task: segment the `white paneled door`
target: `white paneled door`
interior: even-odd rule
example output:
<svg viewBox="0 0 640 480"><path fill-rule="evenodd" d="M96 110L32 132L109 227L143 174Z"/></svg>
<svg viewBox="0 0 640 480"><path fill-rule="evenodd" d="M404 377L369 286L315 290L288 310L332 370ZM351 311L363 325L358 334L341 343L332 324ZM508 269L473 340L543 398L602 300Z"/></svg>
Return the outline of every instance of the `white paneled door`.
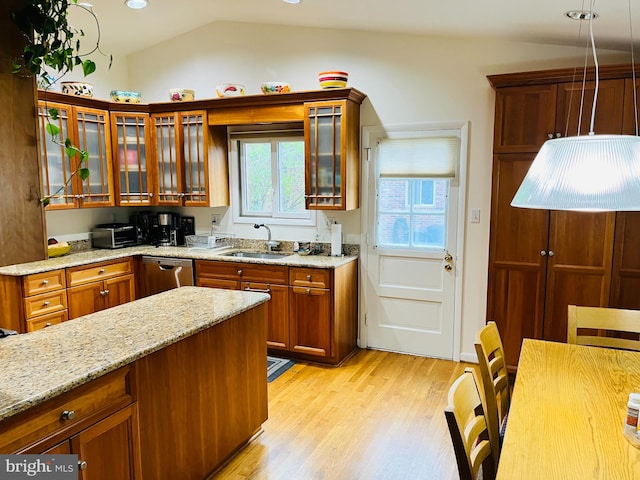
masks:
<svg viewBox="0 0 640 480"><path fill-rule="evenodd" d="M460 159L466 150L466 129L425 129L418 131L389 131L379 128L371 130L365 129L363 143L367 151L366 174L366 224L362 227L367 231L363 245L363 271L365 324L363 330L366 344L370 348L448 359L458 358L454 353L457 314L459 276L460 270L458 248L460 189Z"/></svg>

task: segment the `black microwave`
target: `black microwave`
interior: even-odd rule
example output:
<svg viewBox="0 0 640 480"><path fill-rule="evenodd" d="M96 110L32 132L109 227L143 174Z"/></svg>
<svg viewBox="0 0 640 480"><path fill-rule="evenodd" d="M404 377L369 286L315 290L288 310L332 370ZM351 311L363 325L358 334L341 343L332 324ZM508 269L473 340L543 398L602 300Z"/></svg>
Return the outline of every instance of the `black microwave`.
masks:
<svg viewBox="0 0 640 480"><path fill-rule="evenodd" d="M112 223L110 224L102 224L95 226L92 230L92 247L98 248L114 249L137 245L138 243L138 237L137 230L133 225L121 223Z"/></svg>

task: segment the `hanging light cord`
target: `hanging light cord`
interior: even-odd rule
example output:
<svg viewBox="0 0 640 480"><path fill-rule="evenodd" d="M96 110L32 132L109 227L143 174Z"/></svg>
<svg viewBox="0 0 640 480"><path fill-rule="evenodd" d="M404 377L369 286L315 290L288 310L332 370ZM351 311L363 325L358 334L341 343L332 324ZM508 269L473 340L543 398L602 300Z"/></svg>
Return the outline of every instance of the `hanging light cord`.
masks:
<svg viewBox="0 0 640 480"><path fill-rule="evenodd" d="M634 110L635 130L635 134L637 137L639 132L638 125L637 95L635 66L634 53L633 30L632 21L631 0L629 0L628 3L630 41L631 53L632 76L632 80L634 101Z"/></svg>
<svg viewBox="0 0 640 480"><path fill-rule="evenodd" d="M582 75L582 80L580 100L579 110L577 131L576 135L580 135L584 102L584 97L587 65L588 59L588 49L585 49L585 56ZM569 97L569 106L566 113L564 137L568 137L569 123L571 115L571 108L574 95L572 93ZM571 87L572 91L575 84L578 66L574 67ZM578 40L580 40L582 33L582 28L583 22L580 20L578 30ZM584 0L583 1L581 11L585 11Z"/></svg>
<svg viewBox="0 0 640 480"><path fill-rule="evenodd" d="M592 111L590 125L589 135L594 135L594 126L596 106L598 94L599 84L599 68L596 49L593 31L593 14L594 2L595 1L591 0L591 15L589 21L589 30L593 56L595 69L595 83L594 98L592 107Z"/></svg>

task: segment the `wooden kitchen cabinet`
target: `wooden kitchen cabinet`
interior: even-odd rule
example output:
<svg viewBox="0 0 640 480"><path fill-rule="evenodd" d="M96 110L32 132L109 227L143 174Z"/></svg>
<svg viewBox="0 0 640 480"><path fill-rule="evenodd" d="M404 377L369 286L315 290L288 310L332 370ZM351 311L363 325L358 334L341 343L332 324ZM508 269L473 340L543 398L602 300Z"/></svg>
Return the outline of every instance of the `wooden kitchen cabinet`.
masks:
<svg viewBox="0 0 640 480"><path fill-rule="evenodd" d="M332 330L331 293L329 289L314 288L302 286L291 286L290 325L291 347L292 351L322 357L330 357L332 353Z"/></svg>
<svg viewBox="0 0 640 480"><path fill-rule="evenodd" d="M25 276L22 280L24 296L24 307L26 326L26 331L30 332L56 324L68 319L65 273L62 269Z"/></svg>
<svg viewBox="0 0 640 480"><path fill-rule="evenodd" d="M289 289L286 284L288 279L288 267L277 265L254 264L235 262L224 262L196 261L196 284L203 287L265 292L271 294L271 299L268 303L267 326L267 348L289 350Z"/></svg>
<svg viewBox="0 0 640 480"><path fill-rule="evenodd" d="M556 341L566 341L567 305L608 306L611 290L612 266L616 213L569 212L514 208L510 204L538 150L549 137L575 136L580 118L582 134L588 134L595 83L590 79L586 82L584 105L580 112L581 82L568 82L572 72L563 70L544 73L534 72L532 79L526 74L500 75L488 77L496 92L492 198L487 304L487 319L496 321L502 337L508 366L512 371L516 369L523 338L540 338ZM605 75L605 80L601 81L594 129L597 134L622 133L625 101L625 81Z"/></svg>
<svg viewBox="0 0 640 480"><path fill-rule="evenodd" d="M227 141L225 129L207 126L206 110L197 111L158 113L151 116L152 127L153 155L155 162L154 171L157 177L154 183L157 188L156 195L157 205L178 206L224 206L229 204L226 145ZM209 163L210 151L212 157Z"/></svg>
<svg viewBox="0 0 640 480"><path fill-rule="evenodd" d="M357 262L350 262L332 269L301 267L291 267L289 271L290 297L290 306L289 315L291 352L297 357L313 361L320 361L334 365L338 364L357 348L356 340L357 332Z"/></svg>
<svg viewBox="0 0 640 480"><path fill-rule="evenodd" d="M154 166L149 157L148 147L151 143L150 136L150 118L148 113L126 112L111 112L111 119L112 127L111 131L114 156L116 201L117 205L124 206L148 206L154 203L153 193L154 189Z"/></svg>
<svg viewBox="0 0 640 480"><path fill-rule="evenodd" d="M66 272L68 285L67 294L69 309L69 318L71 319L128 302L135 299L135 285L132 258L117 260L70 268Z"/></svg>
<svg viewBox="0 0 640 480"><path fill-rule="evenodd" d="M42 176L42 196L51 197L47 209L60 209L84 207L103 207L115 205L114 193L114 184L112 168L111 136L108 110L44 101L38 102L38 109L40 160ZM77 154L71 158L68 157L64 143L67 137L76 148L88 151L88 160L86 166L90 172L89 177L84 180L73 173L80 167L80 159ZM60 129L60 135L54 139L46 132L47 123L52 123ZM54 120L50 116L49 109L56 109L59 117Z"/></svg>
<svg viewBox="0 0 640 480"><path fill-rule="evenodd" d="M359 104L349 100L333 101L311 102L305 103L304 129L305 133L305 190L306 208L328 210L351 210L359 207Z"/></svg>
<svg viewBox="0 0 640 480"><path fill-rule="evenodd" d="M69 449L73 453L79 453L78 446L84 443L98 432L106 431L103 420L110 419L107 423L109 427L126 422L125 417L131 418L129 435L125 445L111 444L112 450L105 450L102 454L117 463L116 457L111 457L109 452L118 453L124 451L124 446L134 453L135 463L139 462L139 452L137 444L137 421L135 421L135 403L136 397L133 366L129 365L53 398L3 421L3 428L0 432L0 453L22 453L35 454ZM74 442L74 437L83 431L96 425L96 430ZM130 478L128 477L110 477L114 478Z"/></svg>
<svg viewBox="0 0 640 480"><path fill-rule="evenodd" d="M357 262L350 262L334 269L297 267L220 261L196 261L196 285L207 287L267 291L271 295L268 317L268 350L277 355L285 355L317 362L337 365L356 349L357 321Z"/></svg>

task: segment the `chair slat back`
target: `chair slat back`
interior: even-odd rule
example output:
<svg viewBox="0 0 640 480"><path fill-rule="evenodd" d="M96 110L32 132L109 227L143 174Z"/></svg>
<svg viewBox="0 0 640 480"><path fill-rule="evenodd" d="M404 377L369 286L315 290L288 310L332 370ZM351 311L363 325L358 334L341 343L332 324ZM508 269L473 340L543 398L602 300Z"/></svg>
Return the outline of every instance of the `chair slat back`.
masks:
<svg viewBox="0 0 640 480"><path fill-rule="evenodd" d="M486 405L486 412L489 435L492 447L495 453L494 458L497 464L500 452L500 427L509 410L510 402L510 392L508 375L502 342L496 323L491 321L476 335L475 346L478 359Z"/></svg>
<svg viewBox="0 0 640 480"><path fill-rule="evenodd" d="M486 420L484 414L484 406L478 390L477 379L473 368L467 368L451 387L448 394L448 404L444 411L451 436L459 472L461 480L476 480L482 465L483 480L495 480L495 463L491 444L489 440Z"/></svg>
<svg viewBox="0 0 640 480"><path fill-rule="evenodd" d="M567 333L568 343L640 351L640 311L612 308L568 305L568 322ZM634 339L606 335L612 332L637 334ZM589 333L582 330L589 329Z"/></svg>

